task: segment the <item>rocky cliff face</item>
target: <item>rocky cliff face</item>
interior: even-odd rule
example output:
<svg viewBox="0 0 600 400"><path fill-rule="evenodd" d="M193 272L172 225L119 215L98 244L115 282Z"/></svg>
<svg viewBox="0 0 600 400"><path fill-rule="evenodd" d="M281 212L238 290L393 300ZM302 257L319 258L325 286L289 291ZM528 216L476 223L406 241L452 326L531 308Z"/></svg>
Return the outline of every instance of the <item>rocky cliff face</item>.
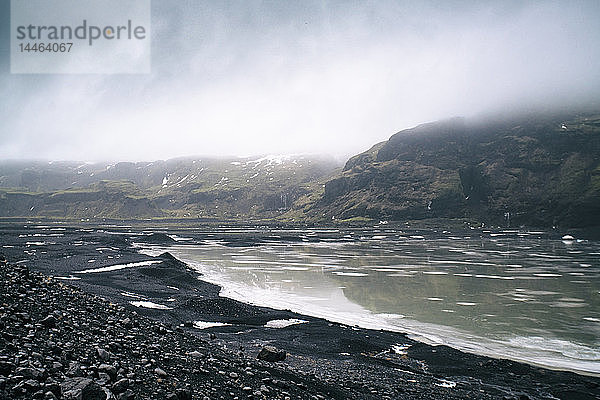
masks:
<svg viewBox="0 0 600 400"><path fill-rule="evenodd" d="M356 217L396 220L443 217L474 218L487 222L508 225L524 224L550 226L559 224L565 226L579 226L600 225L600 117L592 115L572 117L530 117L501 122L476 122L454 119L422 125L395 134L388 141L376 145L371 149L350 159L341 174L326 183L323 195L311 211L329 218L344 219Z"/></svg>

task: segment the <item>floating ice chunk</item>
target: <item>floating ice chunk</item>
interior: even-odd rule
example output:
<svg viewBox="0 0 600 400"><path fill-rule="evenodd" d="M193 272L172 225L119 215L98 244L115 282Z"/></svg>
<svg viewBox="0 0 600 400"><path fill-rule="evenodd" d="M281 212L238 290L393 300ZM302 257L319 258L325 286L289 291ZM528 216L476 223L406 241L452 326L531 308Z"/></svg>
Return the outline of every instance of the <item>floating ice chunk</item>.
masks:
<svg viewBox="0 0 600 400"><path fill-rule="evenodd" d="M121 264L103 267L93 269L89 269L80 271L74 271L74 273L82 274L106 272L111 271L135 267L146 266L162 262L159 260L148 260L150 261L145 261L133 263Z"/></svg>
<svg viewBox="0 0 600 400"><path fill-rule="evenodd" d="M268 321L265 325L265 327L272 328L284 328L293 325L307 323L309 322L305 320L295 319L279 319L277 320L272 320Z"/></svg>
<svg viewBox="0 0 600 400"><path fill-rule="evenodd" d="M169 307L168 307L164 305L155 303L150 301L133 301L129 302L136 307L146 308L164 310L168 310L173 308Z"/></svg>
<svg viewBox="0 0 600 400"><path fill-rule="evenodd" d="M140 295L134 293L128 292L121 292L120 294L123 296L138 299L143 299L144 297Z"/></svg>
<svg viewBox="0 0 600 400"><path fill-rule="evenodd" d="M391 345L391 350L395 353L399 355L403 355L407 354L406 350L412 345L402 344Z"/></svg>
<svg viewBox="0 0 600 400"><path fill-rule="evenodd" d="M193 325L193 326L198 329L205 329L213 327L224 326L230 326L231 324L219 322L196 321L195 322L194 320Z"/></svg>
<svg viewBox="0 0 600 400"><path fill-rule="evenodd" d="M456 387L457 383L452 381L441 379L439 383L434 383L438 386L446 388L452 388Z"/></svg>

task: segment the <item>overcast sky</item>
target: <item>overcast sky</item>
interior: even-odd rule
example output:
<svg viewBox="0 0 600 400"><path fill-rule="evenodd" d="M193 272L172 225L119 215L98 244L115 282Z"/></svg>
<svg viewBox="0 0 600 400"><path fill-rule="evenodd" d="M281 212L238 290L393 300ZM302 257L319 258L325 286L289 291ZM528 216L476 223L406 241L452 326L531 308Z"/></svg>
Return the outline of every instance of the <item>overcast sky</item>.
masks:
<svg viewBox="0 0 600 400"><path fill-rule="evenodd" d="M355 154L405 128L446 117L475 115L484 112L550 105L560 107L599 99L600 85L600 1L333 1L154 1L152 8L152 74L142 75L10 75L9 48L9 2L1 0L0 85L2 96L0 111L0 157L75 160L151 160L192 155L247 155L293 153L328 153L340 156Z"/></svg>

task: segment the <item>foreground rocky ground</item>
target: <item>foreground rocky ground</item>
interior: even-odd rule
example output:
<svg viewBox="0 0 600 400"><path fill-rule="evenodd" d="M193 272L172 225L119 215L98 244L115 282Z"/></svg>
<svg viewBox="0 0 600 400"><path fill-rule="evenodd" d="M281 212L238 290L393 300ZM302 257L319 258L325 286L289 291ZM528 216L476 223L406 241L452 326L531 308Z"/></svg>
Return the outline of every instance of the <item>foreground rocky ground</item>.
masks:
<svg viewBox="0 0 600 400"><path fill-rule="evenodd" d="M600 399L600 379L566 372L551 371L519 363L467 354L444 346L432 347L412 340L401 334L346 326L289 312L257 307L220 297L218 287L199 280L197 273L167 253L152 258L133 250L127 235L111 232L40 227L23 231L22 227L0 230L0 239L9 262L18 261L17 265L0 262L0 398L7 399L247 399L348 399ZM138 267L84 274L74 273L92 264L97 267L150 261L154 263ZM268 344L285 351L285 359L275 362L258 360L257 356ZM164 235L135 233L129 234L138 242L159 243L170 240ZM136 308L130 301L140 299L170 306L164 309ZM303 319L304 323L277 329L266 326L269 321ZM194 321L222 322L229 325L207 329L195 328ZM251 245L249 238L236 238L232 245Z"/></svg>
<svg viewBox="0 0 600 400"><path fill-rule="evenodd" d="M274 399L297 398L318 399L335 395L321 385L315 385L302 375L293 375L283 367L275 367L234 352L228 352L197 337L173 330L163 324L140 316L121 307L37 273L30 272L26 267L2 265L0 269L2 334L0 366L0 394L3 399L25 398L40 399L143 399L270 398Z"/></svg>

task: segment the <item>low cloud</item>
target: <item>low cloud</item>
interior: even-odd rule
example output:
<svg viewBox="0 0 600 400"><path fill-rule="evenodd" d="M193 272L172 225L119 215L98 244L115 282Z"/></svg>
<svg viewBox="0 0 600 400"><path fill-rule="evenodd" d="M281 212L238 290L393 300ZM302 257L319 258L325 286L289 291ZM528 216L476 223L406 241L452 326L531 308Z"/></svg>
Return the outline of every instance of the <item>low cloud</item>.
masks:
<svg viewBox="0 0 600 400"><path fill-rule="evenodd" d="M363 4L304 2L298 4L239 2L220 4L179 1L173 4L153 3L152 28L152 73L148 75L1 75L0 87L7 93L4 110L0 112L0 151L4 158L37 158L93 160L147 160L187 155L240 155L301 152L346 155L360 152L403 128L441 118L531 107L563 107L597 101L600 87L600 2L560 2L450 3L443 8L394 2Z"/></svg>

